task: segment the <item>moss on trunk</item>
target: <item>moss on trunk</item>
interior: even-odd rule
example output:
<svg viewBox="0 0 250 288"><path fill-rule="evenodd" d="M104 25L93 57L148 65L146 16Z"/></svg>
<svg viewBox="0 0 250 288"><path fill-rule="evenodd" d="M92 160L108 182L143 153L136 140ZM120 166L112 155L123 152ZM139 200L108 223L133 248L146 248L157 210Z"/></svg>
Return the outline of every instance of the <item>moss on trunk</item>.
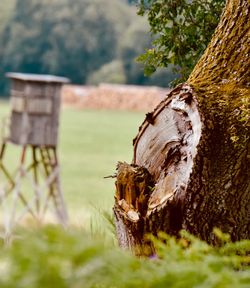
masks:
<svg viewBox="0 0 250 288"><path fill-rule="evenodd" d="M180 229L185 229L210 243L216 243L212 228L217 227L230 234L233 240L250 238L250 182L250 163L249 120L250 112L249 108L250 92L250 4L248 0L228 0L217 29L207 49L194 69L187 82L175 88L156 108L152 113L148 113L134 141L134 156L132 168L136 166L137 171L143 170L155 185L145 197L141 195L148 189L142 189L140 193L131 192L131 187L139 187L141 183L146 183L142 178L125 174L134 170L125 165L126 169L118 169L117 186L117 195L126 195L116 200L115 211L117 232L119 236L121 246L126 247L141 246L146 243L144 238L147 233L157 234L160 230L176 236ZM136 194L145 200L143 207L143 213L131 203L137 203ZM124 179L140 179L139 183L130 183L129 189L125 189ZM128 204L126 199L131 199L131 194L136 197ZM123 182L120 186L120 174Z"/></svg>
<svg viewBox="0 0 250 288"><path fill-rule="evenodd" d="M191 74L187 82L192 85L198 96L199 104L205 112L207 120L213 120L219 118L225 122L224 128L228 137L239 145L245 143L249 139L250 97L250 22L250 5L248 0L229 0L226 5L219 24L210 43L205 52Z"/></svg>
<svg viewBox="0 0 250 288"><path fill-rule="evenodd" d="M250 108L249 110L250 92L250 5L248 0L228 0L219 24L207 49L189 77L188 82L193 88L196 93L201 114L204 115L202 137L198 146L199 156L194 162L193 175L190 180L190 186L187 190L187 198L184 216L184 228L206 240L213 242L212 230L215 225L226 232L230 233L233 239L250 238L250 222L248 216L250 212L249 159L249 128Z"/></svg>

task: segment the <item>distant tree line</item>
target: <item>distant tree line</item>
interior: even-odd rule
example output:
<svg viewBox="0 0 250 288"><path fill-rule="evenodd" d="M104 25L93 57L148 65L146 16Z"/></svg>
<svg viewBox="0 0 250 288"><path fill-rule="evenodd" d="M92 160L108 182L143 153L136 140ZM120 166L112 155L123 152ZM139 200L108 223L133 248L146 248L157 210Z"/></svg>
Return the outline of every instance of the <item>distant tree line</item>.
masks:
<svg viewBox="0 0 250 288"><path fill-rule="evenodd" d="M136 16L136 7L127 3L136 1L112 0L1 0L3 7L7 8L1 11L0 30L0 94L6 94L6 81L3 73L10 71L33 73L56 74L70 78L73 83L86 84L97 84L101 82L106 82L166 86L175 77L169 68L159 71L150 78L144 76L143 67L133 60L148 48L152 39L148 32L149 28L147 22L144 18Z"/></svg>

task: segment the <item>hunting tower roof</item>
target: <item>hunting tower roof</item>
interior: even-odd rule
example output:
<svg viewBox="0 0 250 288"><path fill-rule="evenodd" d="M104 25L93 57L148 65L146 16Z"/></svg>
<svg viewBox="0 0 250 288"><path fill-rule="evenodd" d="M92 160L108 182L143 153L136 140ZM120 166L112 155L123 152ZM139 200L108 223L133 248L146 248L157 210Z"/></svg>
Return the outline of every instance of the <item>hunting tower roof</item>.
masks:
<svg viewBox="0 0 250 288"><path fill-rule="evenodd" d="M6 73L6 77L9 78L24 81L38 82L57 83L69 83L70 81L68 78L55 76L53 75L36 74L18 73L14 73L10 72L12 73Z"/></svg>

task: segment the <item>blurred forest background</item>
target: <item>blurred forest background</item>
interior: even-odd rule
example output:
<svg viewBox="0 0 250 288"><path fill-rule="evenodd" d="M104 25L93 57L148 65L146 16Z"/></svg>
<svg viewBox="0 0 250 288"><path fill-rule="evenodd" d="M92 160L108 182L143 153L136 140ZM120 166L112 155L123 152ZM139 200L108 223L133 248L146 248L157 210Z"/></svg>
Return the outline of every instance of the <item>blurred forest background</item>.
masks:
<svg viewBox="0 0 250 288"><path fill-rule="evenodd" d="M144 52L150 45L152 39L146 17L138 17L136 13L137 9L135 1L123 0L1 0L0 23L0 95L7 95L7 87L4 73L9 71L31 73L55 74L70 78L73 83L80 84L97 84L101 82L127 84L150 85L166 86L175 78L170 68L165 68L156 72L150 77L145 77L142 64L135 63L134 59Z"/></svg>

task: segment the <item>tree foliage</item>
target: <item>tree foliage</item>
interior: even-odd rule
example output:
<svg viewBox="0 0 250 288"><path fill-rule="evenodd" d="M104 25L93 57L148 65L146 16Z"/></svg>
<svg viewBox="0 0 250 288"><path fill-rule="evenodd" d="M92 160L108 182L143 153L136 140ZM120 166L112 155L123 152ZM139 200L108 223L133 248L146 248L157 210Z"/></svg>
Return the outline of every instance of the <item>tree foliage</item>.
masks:
<svg viewBox="0 0 250 288"><path fill-rule="evenodd" d="M6 24L11 16L16 2L16 0L1 0L0 9L0 36L4 29Z"/></svg>
<svg viewBox="0 0 250 288"><path fill-rule="evenodd" d="M180 81L186 80L195 64L203 53L218 23L222 10L226 0L140 0L140 4L138 13L141 15L146 15L151 28L151 33L156 36L152 43L152 48L138 58L142 62L145 64L145 73L149 75L153 73L158 67L167 67L171 63L181 76Z"/></svg>

